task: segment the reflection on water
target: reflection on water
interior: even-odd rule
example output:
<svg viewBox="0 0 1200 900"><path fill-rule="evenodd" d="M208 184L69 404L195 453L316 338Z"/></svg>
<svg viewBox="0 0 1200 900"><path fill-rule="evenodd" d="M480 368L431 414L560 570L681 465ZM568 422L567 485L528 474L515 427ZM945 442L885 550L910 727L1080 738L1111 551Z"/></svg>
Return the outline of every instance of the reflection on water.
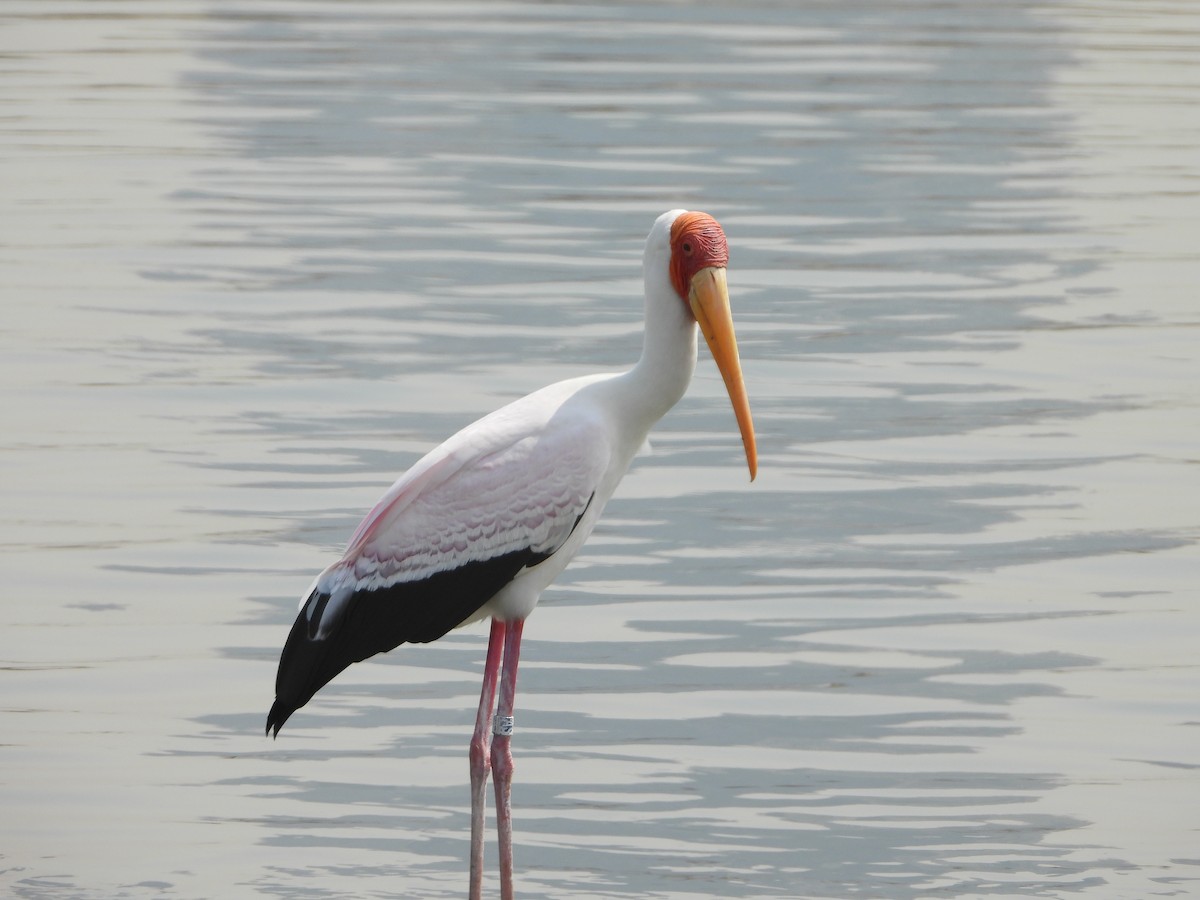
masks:
<svg viewBox="0 0 1200 900"><path fill-rule="evenodd" d="M717 373L704 360L689 396L661 425L585 551L530 623L522 668L515 796L522 897L1183 896L1196 890L1195 604L1194 326L1198 14L1185 2L1056 4L679 7L675 5L273 3L248 9L68 2L6 6L0 94L11 111L0 145L5 165L3 378L12 404L6 441L4 737L0 884L13 896L461 896L467 831L466 751L486 638L477 628L346 671L271 744L260 737L276 658L300 592L394 475L438 440L493 406L558 377L631 364L640 346L640 242L655 214L678 204L712 210L732 238L731 284L763 456L759 480L748 487Z"/></svg>

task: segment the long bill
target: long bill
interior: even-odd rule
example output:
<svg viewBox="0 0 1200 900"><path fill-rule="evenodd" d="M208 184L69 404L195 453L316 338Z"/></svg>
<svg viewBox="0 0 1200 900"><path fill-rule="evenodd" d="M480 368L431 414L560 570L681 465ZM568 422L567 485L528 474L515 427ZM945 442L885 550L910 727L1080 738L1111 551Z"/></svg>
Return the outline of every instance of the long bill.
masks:
<svg viewBox="0 0 1200 900"><path fill-rule="evenodd" d="M732 404L742 439L752 482L757 473L757 456L756 441L751 412L742 374L729 301L725 267L707 267L698 271L692 278L689 290L689 304L723 379Z"/></svg>

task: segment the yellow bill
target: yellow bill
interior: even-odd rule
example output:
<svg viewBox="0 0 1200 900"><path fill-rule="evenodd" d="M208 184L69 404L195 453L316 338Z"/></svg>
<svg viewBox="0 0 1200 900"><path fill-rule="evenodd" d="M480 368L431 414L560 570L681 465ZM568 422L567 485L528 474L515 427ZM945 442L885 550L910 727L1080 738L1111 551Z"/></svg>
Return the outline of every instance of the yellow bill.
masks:
<svg viewBox="0 0 1200 900"><path fill-rule="evenodd" d="M756 441L751 412L744 384L729 302L725 267L707 267L698 271L691 280L688 297L690 306L725 383L741 434L752 482L756 476L757 466Z"/></svg>

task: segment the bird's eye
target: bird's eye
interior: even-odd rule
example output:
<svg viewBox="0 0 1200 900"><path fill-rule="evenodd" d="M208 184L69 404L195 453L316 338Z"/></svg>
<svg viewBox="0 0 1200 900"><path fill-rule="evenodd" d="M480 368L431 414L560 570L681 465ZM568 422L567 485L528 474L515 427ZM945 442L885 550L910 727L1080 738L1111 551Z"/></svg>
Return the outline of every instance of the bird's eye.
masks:
<svg viewBox="0 0 1200 900"><path fill-rule="evenodd" d="M685 241L681 246L682 251L686 254L691 255L693 251L693 246L691 242Z"/></svg>

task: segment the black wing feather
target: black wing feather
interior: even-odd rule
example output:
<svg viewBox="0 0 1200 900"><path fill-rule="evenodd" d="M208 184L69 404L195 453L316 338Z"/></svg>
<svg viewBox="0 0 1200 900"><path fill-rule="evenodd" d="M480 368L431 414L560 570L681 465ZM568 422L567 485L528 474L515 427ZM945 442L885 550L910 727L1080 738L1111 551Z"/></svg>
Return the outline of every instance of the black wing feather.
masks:
<svg viewBox="0 0 1200 900"><path fill-rule="evenodd" d="M348 666L405 643L426 643L436 640L466 620L490 600L524 568L539 564L553 553L526 549L471 563L412 582L402 582L382 589L358 591L351 597L339 622L324 639L314 639L320 616L314 613L311 624L304 610L314 598L310 595L297 617L282 652L276 682L276 698L267 718L266 731L276 735L291 714L308 702L317 691ZM317 595L318 608L323 612L329 595Z"/></svg>

